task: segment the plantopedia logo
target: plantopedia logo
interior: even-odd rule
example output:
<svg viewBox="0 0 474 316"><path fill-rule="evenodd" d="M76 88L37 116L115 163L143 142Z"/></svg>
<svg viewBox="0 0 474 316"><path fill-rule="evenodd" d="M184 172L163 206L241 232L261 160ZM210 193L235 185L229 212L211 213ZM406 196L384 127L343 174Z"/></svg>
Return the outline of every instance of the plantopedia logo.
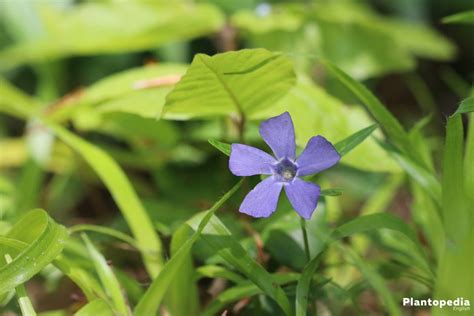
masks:
<svg viewBox="0 0 474 316"><path fill-rule="evenodd" d="M457 298L453 300L434 299L428 298L430 299L415 299L412 297L404 297L402 303L403 306L412 306L419 307L426 306L430 307L447 308L445 307L451 308L456 311L470 311L470 301L461 297Z"/></svg>

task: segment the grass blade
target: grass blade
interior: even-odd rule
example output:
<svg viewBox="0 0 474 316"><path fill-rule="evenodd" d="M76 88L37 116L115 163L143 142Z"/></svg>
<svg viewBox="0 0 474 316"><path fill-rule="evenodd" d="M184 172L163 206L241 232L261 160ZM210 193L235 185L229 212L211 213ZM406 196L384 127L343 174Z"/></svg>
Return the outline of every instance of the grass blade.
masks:
<svg viewBox="0 0 474 316"><path fill-rule="evenodd" d="M114 316L115 314L106 301L101 299L97 299L90 302L80 309L75 315L78 316L94 316L98 315L105 316Z"/></svg>
<svg viewBox="0 0 474 316"><path fill-rule="evenodd" d="M95 145L91 144L58 125L49 124L50 127L59 138L79 153L99 176L113 197L128 224L140 247L142 256L146 267L149 274L153 277L157 275L162 267L162 247L160 239L155 231L150 219L131 184L123 171L120 167L110 156Z"/></svg>
<svg viewBox="0 0 474 316"><path fill-rule="evenodd" d="M26 291L25 286L21 284L15 288L16 293L18 301L22 315L27 316L36 316L36 313ZM5 257L7 264L11 263L12 259L8 254Z"/></svg>
<svg viewBox="0 0 474 316"><path fill-rule="evenodd" d="M367 127L360 130L339 142L334 145L334 146L340 155L343 156L350 152L350 151L356 147L361 143L374 132L377 128L377 124L373 124L373 125Z"/></svg>
<svg viewBox="0 0 474 316"><path fill-rule="evenodd" d="M323 62L327 69L361 101L379 124L391 141L406 152L410 153L410 144L408 136L406 132L400 123L372 93L363 85L349 76L339 68L330 62L324 60Z"/></svg>
<svg viewBox="0 0 474 316"><path fill-rule="evenodd" d="M210 247L217 254L238 270L256 285L267 295L275 301L287 315L293 315L288 299L281 287L276 286L272 277L263 267L250 257L248 253L234 237L224 224L215 216L213 216L204 230L201 237ZM197 216L189 223L195 231L197 229L201 216Z"/></svg>
<svg viewBox="0 0 474 316"><path fill-rule="evenodd" d="M0 248L0 294L12 289L27 281L55 259L61 252L68 237L66 229L52 220L46 212L38 209L29 212L22 217L11 229L5 237L8 239L13 239L19 241L18 246L21 242L28 245L22 250L7 249L7 247ZM4 259L7 252L14 259L7 265Z"/></svg>
<svg viewBox="0 0 474 316"><path fill-rule="evenodd" d="M313 275L321 260L323 251L321 252L311 260L307 264L304 268L297 285L296 292L295 309L296 307L296 316L307 316L307 310L309 295L310 286Z"/></svg>
<svg viewBox="0 0 474 316"><path fill-rule="evenodd" d="M461 103L454 115L459 114L473 112L474 110L474 97L469 97L461 102Z"/></svg>
<svg viewBox="0 0 474 316"><path fill-rule="evenodd" d="M228 156L230 156L231 150L231 145L223 142L218 141L214 139L209 139L208 142L217 149L223 153Z"/></svg>
<svg viewBox="0 0 474 316"><path fill-rule="evenodd" d="M117 311L121 315L129 315L128 308L124 298L122 292L120 285L116 277L111 268L103 256L95 247L89 239L86 234L82 233L81 236L85 243L90 256L104 288L108 294L112 301Z"/></svg>
<svg viewBox="0 0 474 316"><path fill-rule="evenodd" d="M159 307L168 288L174 278L187 258L192 247L195 242L199 237L213 215L238 189L242 185L242 180L241 180L207 211L204 212L202 218L199 222L198 226L192 237L187 240L176 252L164 266L163 269L144 294L136 307L133 314L137 316L141 316L156 315ZM186 229L187 226L182 226L182 229Z"/></svg>

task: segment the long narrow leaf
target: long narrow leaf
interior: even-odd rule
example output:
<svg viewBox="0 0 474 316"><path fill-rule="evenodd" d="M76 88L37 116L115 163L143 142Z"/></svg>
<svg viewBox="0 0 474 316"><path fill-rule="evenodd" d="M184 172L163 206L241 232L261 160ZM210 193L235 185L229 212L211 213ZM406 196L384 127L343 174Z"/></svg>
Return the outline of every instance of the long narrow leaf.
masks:
<svg viewBox="0 0 474 316"><path fill-rule="evenodd" d="M365 86L352 78L335 65L327 61L323 61L328 70L355 95L356 95L365 106L386 133L389 139L406 152L410 152L410 142L407 133L399 122L386 108Z"/></svg>
<svg viewBox="0 0 474 316"><path fill-rule="evenodd" d="M281 287L275 285L273 278L263 267L250 257L248 253L234 237L224 224L215 216L213 216L204 230L201 237L210 247L216 253L238 270L261 289L267 295L275 301L287 315L293 315L288 299ZM198 225L202 216L198 216L191 220L190 224L194 230L198 230Z"/></svg>
<svg viewBox="0 0 474 316"><path fill-rule="evenodd" d="M33 210L24 215L11 229L5 237L8 239L12 239L28 244L26 248L20 251L5 247L0 247L0 294L12 289L27 281L55 259L61 252L68 237L66 229L52 220L44 210ZM4 259L7 252L13 259L9 264L5 264Z"/></svg>
<svg viewBox="0 0 474 316"><path fill-rule="evenodd" d="M110 297L113 303L116 310L122 315L127 315L129 314L127 305L123 296L121 288L119 283L113 271L102 254L98 251L87 236L87 235L83 233L82 238L84 241L88 250L93 263L101 281L106 291Z"/></svg>
<svg viewBox="0 0 474 316"><path fill-rule="evenodd" d="M209 210L204 212L197 229L193 235L179 248L171 259L165 264L163 269L147 290L137 305L133 314L137 316L141 316L156 315L159 307L168 288L176 274L179 272L181 267L184 263L193 245L213 215L237 190L241 186L242 182L241 180L217 202Z"/></svg>
<svg viewBox="0 0 474 316"><path fill-rule="evenodd" d="M140 247L146 268L151 276L154 277L158 274L162 266L162 248L161 243L150 219L131 184L123 171L120 167L110 156L95 145L91 144L58 125L50 124L49 125L57 136L81 155L98 175L111 193L114 199L126 220Z"/></svg>

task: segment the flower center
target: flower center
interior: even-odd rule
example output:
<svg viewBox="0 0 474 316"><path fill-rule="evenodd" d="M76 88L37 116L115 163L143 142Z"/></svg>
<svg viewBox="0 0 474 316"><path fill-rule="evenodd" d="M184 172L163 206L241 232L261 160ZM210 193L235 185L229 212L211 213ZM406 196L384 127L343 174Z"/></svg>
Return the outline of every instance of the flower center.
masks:
<svg viewBox="0 0 474 316"><path fill-rule="evenodd" d="M297 166L291 161L287 159L284 159L280 161L274 166L274 171L275 175L279 178L280 181L289 182L293 180L296 175L297 171Z"/></svg>

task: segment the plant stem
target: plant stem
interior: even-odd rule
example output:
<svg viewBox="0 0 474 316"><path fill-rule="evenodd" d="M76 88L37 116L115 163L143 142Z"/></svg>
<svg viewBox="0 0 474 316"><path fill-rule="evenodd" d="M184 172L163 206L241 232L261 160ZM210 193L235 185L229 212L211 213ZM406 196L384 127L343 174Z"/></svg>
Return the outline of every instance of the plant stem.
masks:
<svg viewBox="0 0 474 316"><path fill-rule="evenodd" d="M308 237L306 227L306 223L305 219L301 218L300 217L300 222L303 238L305 251L308 263L311 259L309 247Z"/></svg>

